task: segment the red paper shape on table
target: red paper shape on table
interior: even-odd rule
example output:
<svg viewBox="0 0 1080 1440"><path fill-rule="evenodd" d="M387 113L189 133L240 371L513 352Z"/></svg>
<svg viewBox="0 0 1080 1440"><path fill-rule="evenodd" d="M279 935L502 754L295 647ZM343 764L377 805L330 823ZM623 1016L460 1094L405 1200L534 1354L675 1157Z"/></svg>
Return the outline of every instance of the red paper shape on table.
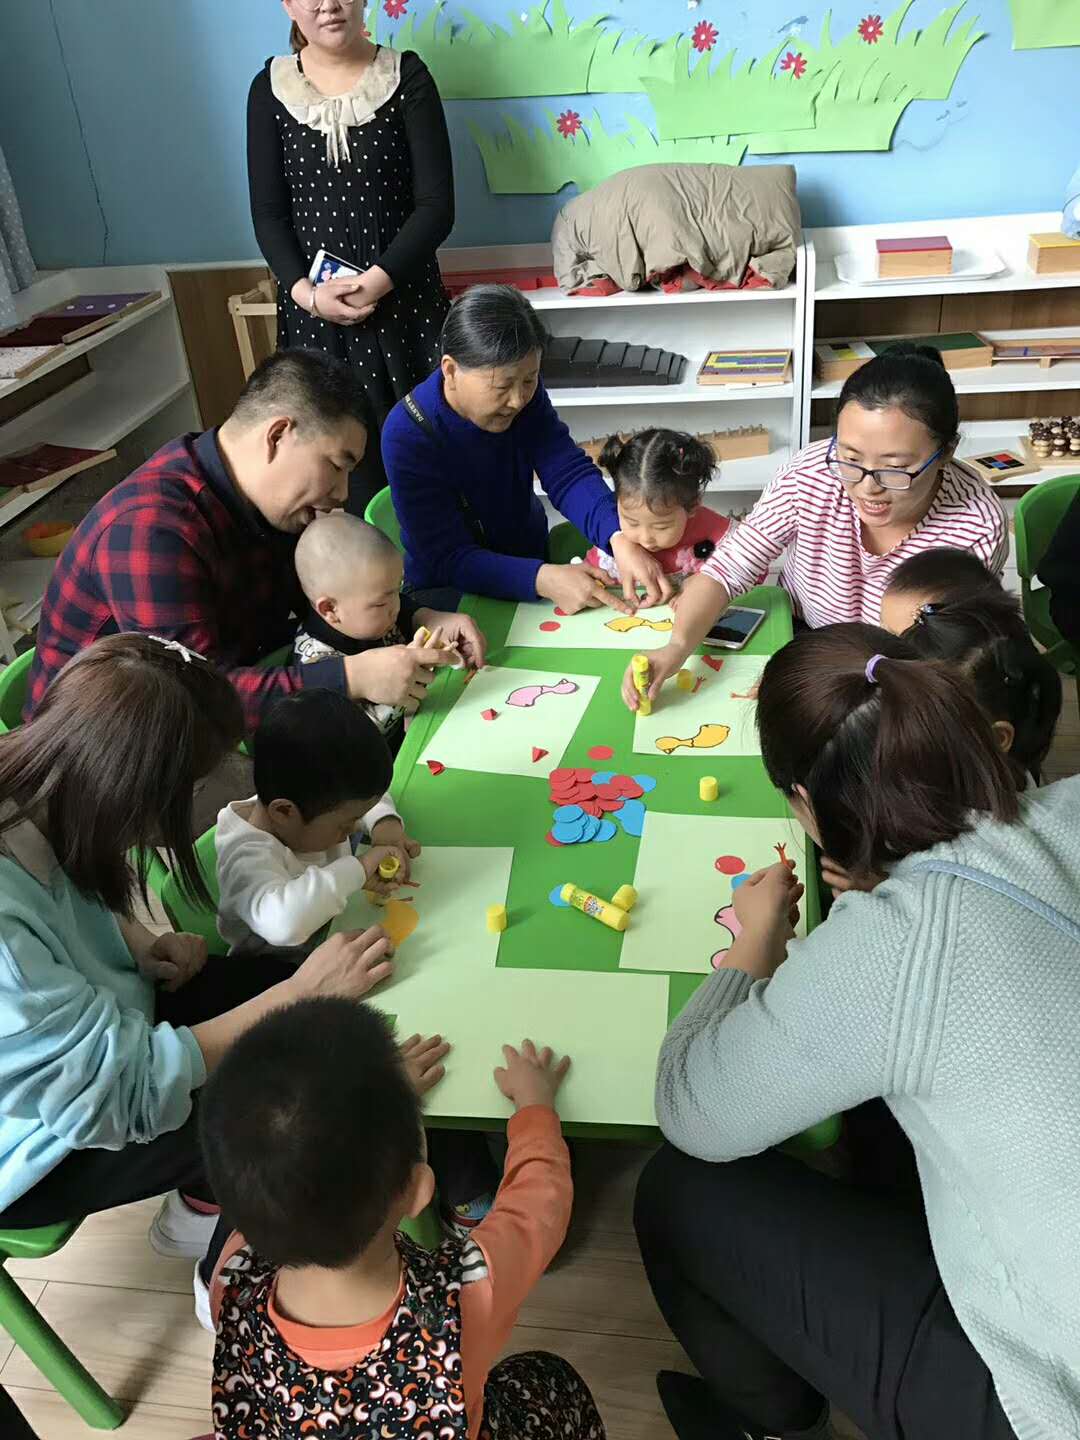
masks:
<svg viewBox="0 0 1080 1440"><path fill-rule="evenodd" d="M715 869L722 874L733 876L743 872L746 863L738 857L728 855L717 858L715 862Z"/></svg>
<svg viewBox="0 0 1080 1440"><path fill-rule="evenodd" d="M553 612L556 616L565 618L568 614L563 608L559 607L555 607Z"/></svg>
<svg viewBox="0 0 1080 1440"><path fill-rule="evenodd" d="M595 761L608 760L613 757L614 751L612 747L605 745L598 745L590 748L587 753L589 758Z"/></svg>
<svg viewBox="0 0 1080 1440"><path fill-rule="evenodd" d="M549 752L547 750L534 746L532 749L532 760L535 763L547 756Z"/></svg>
<svg viewBox="0 0 1080 1440"><path fill-rule="evenodd" d="M435 776L442 774L446 768L443 763L436 760L427 760L426 764L431 774Z"/></svg>
<svg viewBox="0 0 1080 1440"><path fill-rule="evenodd" d="M540 631L549 633L557 631L562 627L558 621L547 621L541 623L538 627Z"/></svg>
<svg viewBox="0 0 1080 1440"><path fill-rule="evenodd" d="M565 848L562 841L556 840L552 834L548 832L545 838L550 845L557 848Z"/></svg>
<svg viewBox="0 0 1080 1440"><path fill-rule="evenodd" d="M722 658L705 655L701 657L705 665L717 672L721 671L724 664L724 659Z"/></svg>
<svg viewBox="0 0 1080 1440"><path fill-rule="evenodd" d="M499 712L494 709L487 709L481 712L482 718L486 721L492 721L496 719Z"/></svg>

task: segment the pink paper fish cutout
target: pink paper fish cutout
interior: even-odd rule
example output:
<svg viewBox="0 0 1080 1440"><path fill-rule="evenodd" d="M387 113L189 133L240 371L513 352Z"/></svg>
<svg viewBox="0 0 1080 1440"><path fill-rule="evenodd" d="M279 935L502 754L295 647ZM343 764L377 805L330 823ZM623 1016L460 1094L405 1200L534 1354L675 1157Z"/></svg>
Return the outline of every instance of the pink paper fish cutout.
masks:
<svg viewBox="0 0 1080 1440"><path fill-rule="evenodd" d="M728 930L731 937L729 944L714 953L711 959L713 969L719 969L724 956L728 953L734 941L741 933L741 925L735 912L734 905L732 904L717 911L714 917L715 922Z"/></svg>
<svg viewBox="0 0 1080 1440"><path fill-rule="evenodd" d="M578 691L578 685L563 678L557 685L552 686L534 685L521 687L510 693L507 698L506 704L520 708L531 708L542 695L570 695Z"/></svg>

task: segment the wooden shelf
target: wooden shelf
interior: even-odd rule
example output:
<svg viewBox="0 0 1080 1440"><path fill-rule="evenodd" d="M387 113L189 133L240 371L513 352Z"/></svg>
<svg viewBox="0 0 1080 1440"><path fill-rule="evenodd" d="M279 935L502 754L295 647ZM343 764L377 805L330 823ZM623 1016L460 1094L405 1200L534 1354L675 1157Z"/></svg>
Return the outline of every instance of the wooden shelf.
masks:
<svg viewBox="0 0 1080 1440"><path fill-rule="evenodd" d="M92 352L109 343L164 311L172 308L172 297L168 295L82 340L69 345L60 346L56 356L35 369L31 374L23 379L0 380L0 398L6 398L52 372L75 360Z"/></svg>
<svg viewBox="0 0 1080 1440"><path fill-rule="evenodd" d="M695 371L688 362L687 373L680 384L665 386L586 387L549 390L549 398L558 410L587 407L598 408L603 407L696 404L702 404L791 399L795 393L794 384L751 386L698 385ZM630 421L627 428L634 428Z"/></svg>
<svg viewBox="0 0 1080 1440"><path fill-rule="evenodd" d="M793 302L796 297L796 285L790 285L780 290L699 291L670 294L649 291L623 292L607 297L574 296L562 290L548 289L523 293L537 311L639 307L704 306L721 303L744 303Z"/></svg>

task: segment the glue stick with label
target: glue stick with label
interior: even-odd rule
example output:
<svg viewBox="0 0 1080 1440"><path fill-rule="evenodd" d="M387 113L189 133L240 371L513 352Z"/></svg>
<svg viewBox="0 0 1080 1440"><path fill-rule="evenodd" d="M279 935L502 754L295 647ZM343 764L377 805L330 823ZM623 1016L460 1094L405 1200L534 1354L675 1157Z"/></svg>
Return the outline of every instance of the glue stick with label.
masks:
<svg viewBox="0 0 1080 1440"><path fill-rule="evenodd" d="M650 662L648 656L643 654L635 654L632 659L631 664L633 683L639 697L638 712L643 716L650 716L652 705L648 695L650 683Z"/></svg>
<svg viewBox="0 0 1080 1440"><path fill-rule="evenodd" d="M611 903L569 883L562 887L561 898L565 903L617 931L625 931L629 923L629 914Z"/></svg>

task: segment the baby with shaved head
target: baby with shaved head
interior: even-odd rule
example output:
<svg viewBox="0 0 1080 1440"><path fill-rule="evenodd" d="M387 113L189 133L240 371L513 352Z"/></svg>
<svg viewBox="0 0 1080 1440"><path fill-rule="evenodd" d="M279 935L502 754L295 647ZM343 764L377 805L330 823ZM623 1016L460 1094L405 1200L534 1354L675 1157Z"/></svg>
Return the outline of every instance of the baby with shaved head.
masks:
<svg viewBox="0 0 1080 1440"><path fill-rule="evenodd" d="M410 644L419 628L414 606L400 593L404 560L396 547L379 529L345 512L334 512L317 517L302 533L295 551L296 572L309 606L295 641L296 660L302 664L325 660L328 656L356 654L376 646ZM363 702L365 710L395 750L400 742L403 711L400 707ZM432 648L432 665L460 662L455 650Z"/></svg>

